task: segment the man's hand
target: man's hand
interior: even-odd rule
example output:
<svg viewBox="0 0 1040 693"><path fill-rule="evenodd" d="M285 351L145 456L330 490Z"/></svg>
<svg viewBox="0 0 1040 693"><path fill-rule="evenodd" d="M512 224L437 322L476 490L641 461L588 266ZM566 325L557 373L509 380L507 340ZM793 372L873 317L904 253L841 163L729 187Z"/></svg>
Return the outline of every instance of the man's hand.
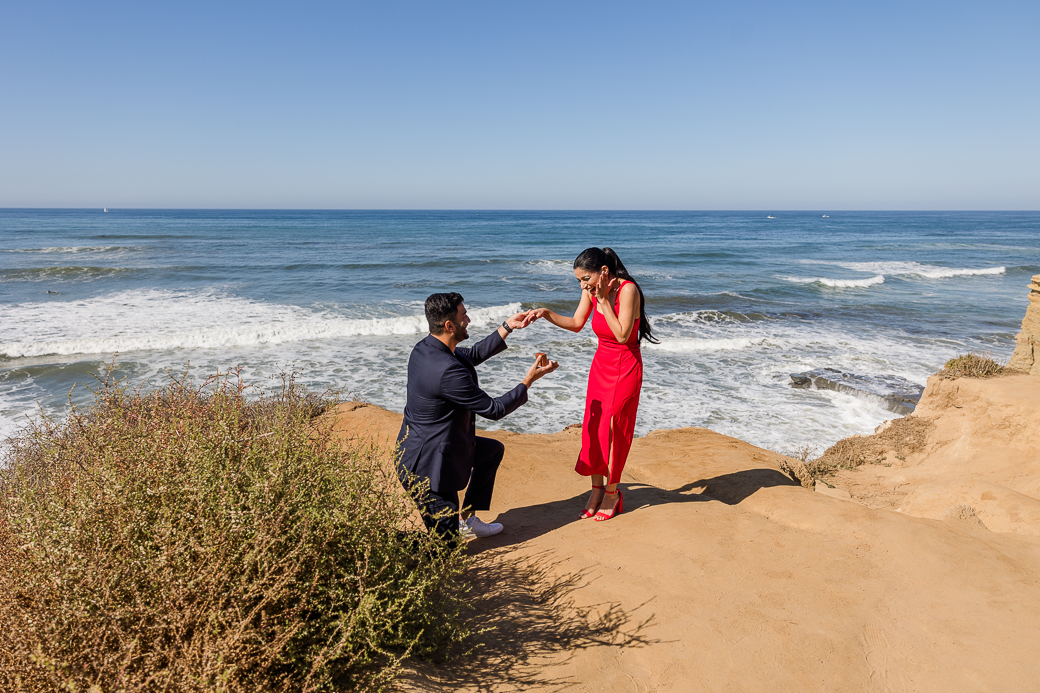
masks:
<svg viewBox="0 0 1040 693"><path fill-rule="evenodd" d="M539 365L541 354L537 355L534 363L529 369L522 382L529 388L536 381L545 375L554 371L559 367L559 363L555 361L550 361L544 366Z"/></svg>
<svg viewBox="0 0 1040 693"><path fill-rule="evenodd" d="M532 315L535 311L529 311L531 310L518 313L506 319L506 322L512 330L522 329L538 318Z"/></svg>

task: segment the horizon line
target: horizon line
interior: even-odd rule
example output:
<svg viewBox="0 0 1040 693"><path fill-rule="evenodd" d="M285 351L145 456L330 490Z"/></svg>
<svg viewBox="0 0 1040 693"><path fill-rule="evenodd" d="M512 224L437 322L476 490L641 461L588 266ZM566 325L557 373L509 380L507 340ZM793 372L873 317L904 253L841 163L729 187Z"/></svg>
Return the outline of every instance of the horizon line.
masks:
<svg viewBox="0 0 1040 693"><path fill-rule="evenodd" d="M829 212L846 213L977 213L982 212L1005 213L1040 213L1040 209L970 208L946 209L912 208L890 209L821 208L814 209L798 208L646 208L484 208L356 207L108 207L104 206L76 207L71 206L43 207L0 207L0 211L130 211L200 211L251 212L265 211L272 212L479 212L540 213L544 212L609 213L645 213L650 212L673 213L691 212L706 213L754 213L758 212L807 213L825 213Z"/></svg>

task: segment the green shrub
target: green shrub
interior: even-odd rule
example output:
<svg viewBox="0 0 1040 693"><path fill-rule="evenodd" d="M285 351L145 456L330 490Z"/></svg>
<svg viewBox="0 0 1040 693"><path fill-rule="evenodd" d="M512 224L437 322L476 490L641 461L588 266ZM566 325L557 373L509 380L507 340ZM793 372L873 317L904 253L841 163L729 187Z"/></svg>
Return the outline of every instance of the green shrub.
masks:
<svg viewBox="0 0 1040 693"><path fill-rule="evenodd" d="M237 375L194 384L183 377L150 395L104 379L90 408L72 411L61 421L43 418L5 445L0 474L0 691L299 691L384 689L393 680L403 656L443 657L468 634L459 582L471 562L457 548L444 545L413 525L414 505L401 491L392 464L393 450L356 440L344 442L334 437L330 420L318 415L334 402L307 394L288 377L277 393L249 398Z"/></svg>

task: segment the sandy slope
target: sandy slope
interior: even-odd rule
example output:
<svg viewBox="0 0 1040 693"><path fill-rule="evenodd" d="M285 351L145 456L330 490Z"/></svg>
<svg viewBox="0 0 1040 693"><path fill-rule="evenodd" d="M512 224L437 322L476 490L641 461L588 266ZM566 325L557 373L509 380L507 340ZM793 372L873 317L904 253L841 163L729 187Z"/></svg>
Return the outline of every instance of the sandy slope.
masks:
<svg viewBox="0 0 1040 693"><path fill-rule="evenodd" d="M914 516L939 519L956 507L970 508L991 531L1040 540L1040 375L1017 375L987 379L942 380L933 375L914 416L932 422L924 449L901 460L891 453L884 465L867 465L839 474L829 482L850 492L854 499L876 507L889 507Z"/></svg>
<svg viewBox="0 0 1040 693"><path fill-rule="evenodd" d="M606 523L577 520L589 483L571 470L581 442L577 429L549 435L491 434L507 445L492 510L484 516L506 524L503 535L469 544L479 554L478 591L485 596L487 643L473 658L444 669L418 665L402 687L407 690L738 691L1026 691L1040 690L1040 544L987 530L971 518L934 520L866 506L802 489L777 470L778 455L702 428L657 431L635 442L624 482L626 513ZM346 405L337 419L343 431L393 440L401 417L375 407Z"/></svg>

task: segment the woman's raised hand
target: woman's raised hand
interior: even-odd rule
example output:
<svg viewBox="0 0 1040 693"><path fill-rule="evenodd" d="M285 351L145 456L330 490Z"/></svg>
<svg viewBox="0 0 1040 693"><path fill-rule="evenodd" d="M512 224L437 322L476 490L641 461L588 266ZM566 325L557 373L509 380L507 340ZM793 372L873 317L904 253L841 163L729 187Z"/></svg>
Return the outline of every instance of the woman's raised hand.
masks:
<svg viewBox="0 0 1040 693"><path fill-rule="evenodd" d="M609 305L609 298L618 280L616 277L608 281L601 280L595 288L595 292L591 295L596 303L597 310L602 313L604 306Z"/></svg>
<svg viewBox="0 0 1040 693"><path fill-rule="evenodd" d="M602 301L608 300L610 295L618 281L617 278L613 278L608 281L601 280L596 287L596 298Z"/></svg>
<svg viewBox="0 0 1040 693"><path fill-rule="evenodd" d="M537 320L542 319L548 317L550 311L546 308L539 308L535 309L531 309L528 313L530 317L528 324Z"/></svg>

